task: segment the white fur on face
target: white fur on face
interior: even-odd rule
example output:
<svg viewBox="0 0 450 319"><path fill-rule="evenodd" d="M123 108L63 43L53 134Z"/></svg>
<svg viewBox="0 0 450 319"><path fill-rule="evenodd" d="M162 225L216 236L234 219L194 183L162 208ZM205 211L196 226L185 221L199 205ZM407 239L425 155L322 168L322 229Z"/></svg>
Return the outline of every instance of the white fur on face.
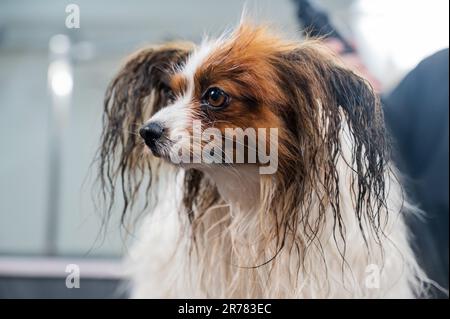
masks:
<svg viewBox="0 0 450 319"><path fill-rule="evenodd" d="M193 54L191 54L184 66L182 68L181 72L185 77L188 81L188 86L193 86L194 76L197 70L212 52L215 46L212 42L204 41L197 50L195 50Z"/></svg>
<svg viewBox="0 0 450 319"><path fill-rule="evenodd" d="M192 111L189 106L192 98L192 91L190 90L183 95L183 96L179 98L172 104L168 106L163 108L153 115L148 122L160 122L167 131L169 132L167 137L172 140L181 132L187 129L192 119Z"/></svg>
<svg viewBox="0 0 450 319"><path fill-rule="evenodd" d="M167 138L174 141L190 127L194 118L194 113L190 105L192 101L194 90L194 76L197 70L211 53L214 47L213 43L204 41L200 47L192 53L184 65L179 71L185 78L187 82L187 89L182 96L178 97L174 103L161 109L150 118L147 122L152 122L157 121L161 123L168 132Z"/></svg>

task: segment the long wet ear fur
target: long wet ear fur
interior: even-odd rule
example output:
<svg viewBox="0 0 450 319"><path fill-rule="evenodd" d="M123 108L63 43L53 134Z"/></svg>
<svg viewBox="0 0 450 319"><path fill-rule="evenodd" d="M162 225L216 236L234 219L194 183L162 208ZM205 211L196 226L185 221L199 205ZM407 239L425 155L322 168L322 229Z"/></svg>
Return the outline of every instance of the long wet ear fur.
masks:
<svg viewBox="0 0 450 319"><path fill-rule="evenodd" d="M272 179L266 179L262 191L263 212L271 212L276 225L273 238L277 238L278 252L284 247L287 238L295 237L299 226L304 228L299 231L303 237L300 241L293 240L298 249L310 246L320 234L325 218L334 218L334 236L341 253L345 256L345 227L342 217L341 191L352 192L354 210L365 240L369 235L379 237L385 218L381 215L386 213L386 200L385 179L388 168L389 144L385 133L383 115L379 99L368 82L350 70L340 65L334 57L321 48L319 43L313 42L304 44L289 51L280 53L274 61L274 66L278 71L279 85L287 99L277 106L286 128L285 138L281 140L278 171L274 183ZM338 170L338 161L344 161L352 172L351 189L342 190L339 186L339 178L346 178ZM345 154L343 126L347 126L351 145L350 154ZM318 206L320 211L312 208Z"/></svg>
<svg viewBox="0 0 450 319"><path fill-rule="evenodd" d="M179 65L185 61L193 45L189 43L175 43L162 46L141 49L128 58L126 62L113 79L107 89L104 102L103 127L100 148L98 153L99 163L99 179L103 194L103 199L108 203L108 214L113 206L116 186L120 182L124 202L122 210L122 222L125 214L135 200L138 191L144 183L148 190L152 182L150 161L143 157L144 146L138 134L139 127L154 113L167 104L171 98L167 83L169 74Z"/></svg>

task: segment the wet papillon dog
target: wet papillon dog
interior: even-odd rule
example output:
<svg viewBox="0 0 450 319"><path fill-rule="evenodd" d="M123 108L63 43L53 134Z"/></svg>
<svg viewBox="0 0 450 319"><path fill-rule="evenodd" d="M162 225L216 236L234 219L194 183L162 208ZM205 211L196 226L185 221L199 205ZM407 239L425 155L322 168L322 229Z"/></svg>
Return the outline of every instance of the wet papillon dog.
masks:
<svg viewBox="0 0 450 319"><path fill-rule="evenodd" d="M100 150L100 181L112 209L114 197L122 195L124 214L138 206L148 213L139 223L140 228L129 258L133 297L230 298L408 298L422 294L425 278L412 253L403 214L414 214L414 208L407 205L394 167L390 161L390 149L379 99L367 81L344 66L317 40L292 41L276 35L268 27L242 22L236 29L216 39L206 39L199 45L182 42L144 48L129 56L107 89L104 107L104 125ZM215 138L195 137L196 132L212 131ZM270 155L270 162L262 160L261 153ZM225 152L224 143L234 152ZM175 160L184 151L184 160ZM260 132L272 132L262 138ZM225 133L234 129L234 137Z"/></svg>

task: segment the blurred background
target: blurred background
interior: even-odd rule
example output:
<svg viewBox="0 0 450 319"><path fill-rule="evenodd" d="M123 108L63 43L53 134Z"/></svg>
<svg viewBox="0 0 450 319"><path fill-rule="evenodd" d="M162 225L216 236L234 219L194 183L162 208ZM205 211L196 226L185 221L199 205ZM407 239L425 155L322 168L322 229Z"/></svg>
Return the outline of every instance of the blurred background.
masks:
<svg viewBox="0 0 450 319"><path fill-rule="evenodd" d="M94 207L92 185L96 173L95 166L89 169L99 143L103 97L107 84L126 55L142 45L174 39L184 39L198 42L205 33L215 35L238 22L244 3L238 0L218 1L201 0L190 3L180 0L148 1L37 1L1 0L0 6L0 298L35 297L125 297L126 293L120 283L120 257L127 253L127 244L121 235L118 214L114 214L105 236L99 236L103 215ZM449 2L445 0L338 0L316 0L315 4L328 14L333 25L357 49L359 61L370 75L380 93L387 96L422 59L449 46ZM272 23L291 37L302 38L302 25L298 18L298 2L290 0L247 1L248 11L260 21ZM67 264L80 264L82 280L80 289L67 289L65 283ZM71 3L78 5L80 16L80 28L66 28L66 6ZM447 169L447 213L448 217L448 173ZM448 144L448 107L447 103L447 140Z"/></svg>

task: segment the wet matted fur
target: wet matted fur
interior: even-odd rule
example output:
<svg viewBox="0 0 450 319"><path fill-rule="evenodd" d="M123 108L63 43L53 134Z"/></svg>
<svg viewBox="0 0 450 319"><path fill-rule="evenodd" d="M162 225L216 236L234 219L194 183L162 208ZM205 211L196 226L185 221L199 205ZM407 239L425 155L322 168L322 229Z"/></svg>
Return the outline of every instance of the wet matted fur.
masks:
<svg viewBox="0 0 450 319"><path fill-rule="evenodd" d="M139 194L151 198L148 215L142 223L141 234L130 259L134 297L240 297L305 298L348 297L413 297L423 292L425 276L417 265L408 241L408 233L401 214L414 212L405 203L403 193L390 160L390 145L384 127L383 112L378 98L366 80L345 67L316 40L300 42L285 40L262 27L241 24L235 31L216 40L206 40L199 46L187 43L174 43L142 49L131 56L112 81L106 93L103 133L100 150L100 179L105 197L112 205L118 186L124 198L123 216L131 209ZM173 165L145 153L145 145L137 134L139 127L154 115L168 109L190 89L191 101L185 106L191 115L188 120L199 119L208 127L275 127L279 128L278 169L273 175L258 175L252 165L183 167ZM205 114L199 111L198 96L206 87L220 82L235 97L233 106L221 113ZM185 70L196 66L192 74Z"/></svg>

